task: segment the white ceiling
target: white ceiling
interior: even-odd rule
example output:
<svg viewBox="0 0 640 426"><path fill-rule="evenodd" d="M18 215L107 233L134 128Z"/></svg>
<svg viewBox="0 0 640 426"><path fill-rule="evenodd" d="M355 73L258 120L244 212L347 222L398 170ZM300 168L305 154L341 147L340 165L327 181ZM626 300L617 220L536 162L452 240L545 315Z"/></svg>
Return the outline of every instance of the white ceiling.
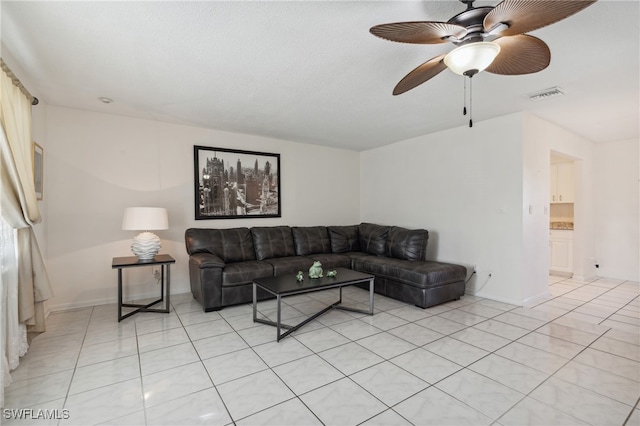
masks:
<svg viewBox="0 0 640 426"><path fill-rule="evenodd" d="M185 124L315 144L363 150L466 124L462 114L463 78L447 70L430 81L402 95L392 96L392 89L403 76L428 59L451 49L451 45L418 45L394 43L372 36L368 29L374 25L398 21L429 20L445 21L466 8L459 1L302 1L98 2L94 1L60 2L43 1L23 2L2 0L2 46L28 74L29 90L49 104ZM551 66L540 73L522 76L501 76L483 73L473 78L473 122L525 110L594 141L603 142L639 137L639 112L640 2L602 0L566 20L531 33L547 42L552 52ZM533 103L524 95L558 85L567 95ZM106 106L96 99L101 96L113 98L115 102ZM475 5L494 5L498 2L478 1Z"/></svg>

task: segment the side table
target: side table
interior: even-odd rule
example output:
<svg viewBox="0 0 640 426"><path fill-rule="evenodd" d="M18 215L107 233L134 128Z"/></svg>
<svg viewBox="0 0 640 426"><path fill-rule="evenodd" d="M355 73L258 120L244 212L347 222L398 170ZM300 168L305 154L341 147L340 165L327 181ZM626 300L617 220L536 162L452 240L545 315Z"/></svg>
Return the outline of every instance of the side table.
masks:
<svg viewBox="0 0 640 426"><path fill-rule="evenodd" d="M170 255L161 254L156 256L152 261L140 261L137 256L121 257L114 257L112 263L112 269L118 269L118 322L139 312L145 312L170 313L170 265L176 262ZM129 303L123 303L122 289L123 285L122 280L122 270L125 268L147 266L153 266L160 265L161 269L161 294L159 299L145 305ZM166 286L166 300L164 309L152 308L150 307L165 300L165 284ZM132 307L136 309L122 316L122 307Z"/></svg>

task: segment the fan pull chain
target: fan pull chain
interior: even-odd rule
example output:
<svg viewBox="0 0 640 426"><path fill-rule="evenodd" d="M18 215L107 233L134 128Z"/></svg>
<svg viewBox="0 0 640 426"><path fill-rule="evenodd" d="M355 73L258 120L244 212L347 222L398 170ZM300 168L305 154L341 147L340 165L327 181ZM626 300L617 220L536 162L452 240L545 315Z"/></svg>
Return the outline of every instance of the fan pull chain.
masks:
<svg viewBox="0 0 640 426"><path fill-rule="evenodd" d="M463 76L464 85L463 100L463 115L467 115L466 99L467 99L466 80Z"/></svg>
<svg viewBox="0 0 640 426"><path fill-rule="evenodd" d="M469 79L470 84L469 85L469 126L470 128L473 127L472 114L472 90L473 92L472 85L472 76L470 76Z"/></svg>

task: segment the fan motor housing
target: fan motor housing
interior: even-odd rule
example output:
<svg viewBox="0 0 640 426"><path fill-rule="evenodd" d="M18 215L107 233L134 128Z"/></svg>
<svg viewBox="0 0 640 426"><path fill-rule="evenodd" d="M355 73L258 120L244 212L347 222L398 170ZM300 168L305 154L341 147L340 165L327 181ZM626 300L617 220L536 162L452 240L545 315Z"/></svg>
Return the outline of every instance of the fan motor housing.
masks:
<svg viewBox="0 0 640 426"><path fill-rule="evenodd" d="M459 44L472 41L481 41L485 38L481 35L484 33L484 19L489 12L494 8L492 7L480 7L478 8L474 8L468 9L456 15L447 21L447 23L458 25L466 28L467 32L463 38L459 41L451 41L455 44Z"/></svg>

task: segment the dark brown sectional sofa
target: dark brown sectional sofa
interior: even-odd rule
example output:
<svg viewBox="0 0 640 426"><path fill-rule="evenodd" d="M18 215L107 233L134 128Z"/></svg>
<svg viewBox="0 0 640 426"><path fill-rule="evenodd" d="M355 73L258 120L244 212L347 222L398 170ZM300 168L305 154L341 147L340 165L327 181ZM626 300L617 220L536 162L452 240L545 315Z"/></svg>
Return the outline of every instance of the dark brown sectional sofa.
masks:
<svg viewBox="0 0 640 426"><path fill-rule="evenodd" d="M287 226L217 229L189 228L185 233L186 249L189 255L189 267L191 290L194 298L201 303L205 312L252 301L252 279L275 275L294 274L301 270L306 273L314 261L321 261L324 271L338 267L344 267L375 275L375 292L424 308L459 298L465 293L465 279L467 272L465 266L426 260L428 231L421 229L412 230L399 227L363 223L359 225L340 226L291 227ZM270 297L267 293L258 292L259 299Z"/></svg>

